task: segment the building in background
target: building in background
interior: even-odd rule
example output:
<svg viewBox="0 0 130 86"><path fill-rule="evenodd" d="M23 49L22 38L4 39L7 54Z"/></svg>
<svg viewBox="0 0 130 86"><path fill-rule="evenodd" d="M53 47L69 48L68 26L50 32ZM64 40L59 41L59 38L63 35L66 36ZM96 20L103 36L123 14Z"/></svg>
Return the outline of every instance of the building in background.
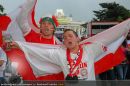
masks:
<svg viewBox="0 0 130 86"><path fill-rule="evenodd" d="M98 33L110 28L111 27L120 23L121 22L106 22L102 21L104 22L99 21L97 22L89 22L82 25L83 26L85 26L83 27L87 29L86 32L88 37L90 37Z"/></svg>
<svg viewBox="0 0 130 86"><path fill-rule="evenodd" d="M85 35L86 35L85 31L86 33L86 29L81 25L85 23L86 22L81 22L75 21L72 19L72 15L70 16L65 16L64 11L63 13L63 9L57 9L55 15L57 17L58 21L60 24L57 28L56 33L55 31L55 35L62 41L62 39L63 31L66 29L72 29L77 32L77 33L80 38Z"/></svg>

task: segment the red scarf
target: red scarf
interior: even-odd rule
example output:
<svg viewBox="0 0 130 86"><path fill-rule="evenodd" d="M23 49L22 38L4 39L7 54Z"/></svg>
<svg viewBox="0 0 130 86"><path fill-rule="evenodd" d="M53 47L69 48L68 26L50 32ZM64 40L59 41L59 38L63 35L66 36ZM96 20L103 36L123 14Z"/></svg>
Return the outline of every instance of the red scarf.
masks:
<svg viewBox="0 0 130 86"><path fill-rule="evenodd" d="M78 58L79 59L77 59L75 64L73 64L73 60L71 58L70 54L70 50L68 48L66 51L67 59L70 67L70 71L69 76L73 76L71 77L75 76L75 73L73 73L76 67L77 69L78 66L81 62L82 57L83 53L83 48L80 47L79 51L80 49L80 52Z"/></svg>

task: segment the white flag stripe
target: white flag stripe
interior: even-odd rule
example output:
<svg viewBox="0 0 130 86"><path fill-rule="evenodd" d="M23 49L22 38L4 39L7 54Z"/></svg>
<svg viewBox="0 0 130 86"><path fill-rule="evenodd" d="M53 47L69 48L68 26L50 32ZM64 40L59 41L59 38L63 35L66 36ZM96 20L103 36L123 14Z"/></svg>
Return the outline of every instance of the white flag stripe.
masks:
<svg viewBox="0 0 130 86"><path fill-rule="evenodd" d="M3 35L10 34L12 36L13 40L18 41L25 41L24 36L24 35L28 34L31 30L32 29L34 28L31 27L32 25L33 24L29 25L29 22L31 22L31 18L29 21L28 17L31 17L31 12L36 3L37 0L27 0L25 3L12 12L7 15L8 16L11 18L11 21L7 28L7 30L3 32Z"/></svg>
<svg viewBox="0 0 130 86"><path fill-rule="evenodd" d="M95 58L95 62L99 61L101 59L108 54L113 53L114 55L115 52L119 47L122 43L125 38L123 35L122 37L117 40L109 45L108 44L107 51L103 53L99 56L100 57Z"/></svg>
<svg viewBox="0 0 130 86"><path fill-rule="evenodd" d="M18 41L25 41L23 35L23 33L22 33L20 28L16 21L16 19L19 14L21 10L20 6L19 8L18 8L13 12L12 12L9 14L8 15L11 19L11 21L7 28L7 30L3 32L4 37L6 34L10 34L12 36L13 40Z"/></svg>

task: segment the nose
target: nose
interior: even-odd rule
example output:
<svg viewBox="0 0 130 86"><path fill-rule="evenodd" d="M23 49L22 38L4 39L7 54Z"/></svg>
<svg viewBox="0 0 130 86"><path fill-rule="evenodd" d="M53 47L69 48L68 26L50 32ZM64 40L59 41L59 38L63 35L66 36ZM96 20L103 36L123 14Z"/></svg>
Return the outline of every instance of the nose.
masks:
<svg viewBox="0 0 130 86"><path fill-rule="evenodd" d="M46 22L45 24L46 28L48 25Z"/></svg>

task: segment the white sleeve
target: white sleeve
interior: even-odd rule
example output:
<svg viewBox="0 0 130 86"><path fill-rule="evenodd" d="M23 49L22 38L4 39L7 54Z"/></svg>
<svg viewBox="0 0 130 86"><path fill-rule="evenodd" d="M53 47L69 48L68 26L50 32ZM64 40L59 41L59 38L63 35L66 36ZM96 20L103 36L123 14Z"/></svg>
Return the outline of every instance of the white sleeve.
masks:
<svg viewBox="0 0 130 86"><path fill-rule="evenodd" d="M27 0L27 2L26 3L22 5L20 14L17 16L17 22L20 28L23 33L24 37L25 36L32 30L33 30L37 33L39 33L40 30L33 24L32 17L32 11L34 10L36 2L38 1L35 0Z"/></svg>
<svg viewBox="0 0 130 86"><path fill-rule="evenodd" d="M58 57L59 57L57 52L58 52L59 47L55 46L54 47L51 45L40 44L34 43L16 42L18 43L20 47L23 51L25 54L26 58L30 64L32 68L34 73L36 76L45 75L51 74L58 73L62 71L61 67L59 65L59 61Z"/></svg>

